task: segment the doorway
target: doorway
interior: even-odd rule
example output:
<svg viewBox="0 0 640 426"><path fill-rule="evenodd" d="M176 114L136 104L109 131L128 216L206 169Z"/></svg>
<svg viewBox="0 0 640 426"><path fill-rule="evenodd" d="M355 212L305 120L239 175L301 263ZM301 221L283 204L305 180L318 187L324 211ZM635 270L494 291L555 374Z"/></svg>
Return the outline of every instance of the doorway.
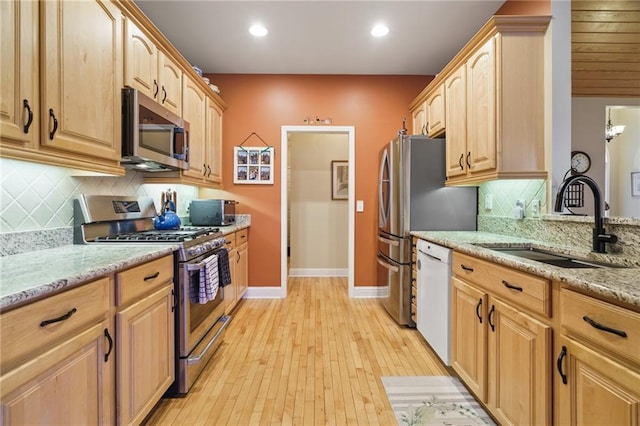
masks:
<svg viewBox="0 0 640 426"><path fill-rule="evenodd" d="M355 182L355 128L351 126L281 126L281 150L282 154L281 167L281 174L282 178L281 187L281 284L282 293L281 297L287 297L287 282L289 275L288 261L289 221L289 191L290 187L289 164L290 154L288 144L290 139L296 135L304 136L313 134L340 135L346 135L348 144L348 183ZM354 281L354 234L355 224L354 207L355 189L353 184L348 184L347 209L347 273L349 297L353 297ZM326 167L329 171L332 165L328 163Z"/></svg>

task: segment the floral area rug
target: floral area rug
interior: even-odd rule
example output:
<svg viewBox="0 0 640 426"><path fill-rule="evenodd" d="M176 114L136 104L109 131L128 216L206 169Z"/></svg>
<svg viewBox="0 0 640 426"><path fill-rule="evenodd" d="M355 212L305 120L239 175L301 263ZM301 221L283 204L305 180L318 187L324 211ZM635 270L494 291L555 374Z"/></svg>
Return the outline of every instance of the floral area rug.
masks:
<svg viewBox="0 0 640 426"><path fill-rule="evenodd" d="M457 378L444 376L396 376L392 377L381 377L388 398L395 413L399 425L403 426L444 425L496 425L493 421L469 393Z"/></svg>

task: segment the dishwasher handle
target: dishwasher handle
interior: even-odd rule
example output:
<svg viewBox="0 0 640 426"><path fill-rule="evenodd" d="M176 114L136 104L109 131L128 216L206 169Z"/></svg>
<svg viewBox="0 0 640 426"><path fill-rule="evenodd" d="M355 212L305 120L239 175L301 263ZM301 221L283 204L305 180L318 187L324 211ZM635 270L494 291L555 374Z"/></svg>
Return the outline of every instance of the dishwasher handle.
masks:
<svg viewBox="0 0 640 426"><path fill-rule="evenodd" d="M421 250L418 250L419 253L425 256L426 256L431 259L439 262L443 262L444 261L440 258L432 255Z"/></svg>

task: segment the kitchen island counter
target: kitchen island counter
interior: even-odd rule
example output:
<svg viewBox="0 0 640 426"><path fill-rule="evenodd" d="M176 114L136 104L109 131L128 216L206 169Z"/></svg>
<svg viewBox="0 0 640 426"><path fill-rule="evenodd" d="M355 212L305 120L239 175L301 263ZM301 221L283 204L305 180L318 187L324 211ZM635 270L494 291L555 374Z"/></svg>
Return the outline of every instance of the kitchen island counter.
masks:
<svg viewBox="0 0 640 426"><path fill-rule="evenodd" d="M179 245L155 244L113 244L103 245L70 245L9 256L0 257L0 310L4 311L51 295L117 271L167 255L178 249Z"/></svg>
<svg viewBox="0 0 640 426"><path fill-rule="evenodd" d="M410 235L451 248L457 251L566 284L568 286L592 292L596 294L640 308L640 260L613 254L597 254L571 246L565 246L534 240L484 232L460 231L412 231ZM528 246L595 261L610 262L626 266L626 268L563 268L503 253L479 245L522 246Z"/></svg>

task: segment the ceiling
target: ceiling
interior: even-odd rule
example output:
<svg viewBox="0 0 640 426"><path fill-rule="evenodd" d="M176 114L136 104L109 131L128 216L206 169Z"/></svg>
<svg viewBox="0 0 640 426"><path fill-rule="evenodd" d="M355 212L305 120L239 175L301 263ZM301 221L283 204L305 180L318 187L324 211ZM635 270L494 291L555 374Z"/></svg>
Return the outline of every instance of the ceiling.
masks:
<svg viewBox="0 0 640 426"><path fill-rule="evenodd" d="M260 74L333 74L436 75L500 7L504 1L482 0L460 0L366 1L360 0L338 1L295 1L135 0L139 7L192 65L196 65L207 73ZM386 37L377 39L369 34L371 27L378 22L384 22L391 30ZM262 38L255 38L248 33L248 27L257 21L267 27L269 34Z"/></svg>

